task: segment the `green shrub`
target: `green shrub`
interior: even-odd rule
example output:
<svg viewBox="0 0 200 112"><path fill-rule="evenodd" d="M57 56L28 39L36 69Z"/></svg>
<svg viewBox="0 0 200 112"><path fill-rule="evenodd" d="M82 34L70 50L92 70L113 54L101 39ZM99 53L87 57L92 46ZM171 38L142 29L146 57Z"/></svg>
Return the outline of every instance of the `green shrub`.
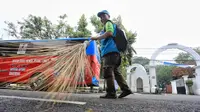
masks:
<svg viewBox="0 0 200 112"><path fill-rule="evenodd" d="M190 87L193 85L193 81L191 80L187 80L186 83L187 86Z"/></svg>

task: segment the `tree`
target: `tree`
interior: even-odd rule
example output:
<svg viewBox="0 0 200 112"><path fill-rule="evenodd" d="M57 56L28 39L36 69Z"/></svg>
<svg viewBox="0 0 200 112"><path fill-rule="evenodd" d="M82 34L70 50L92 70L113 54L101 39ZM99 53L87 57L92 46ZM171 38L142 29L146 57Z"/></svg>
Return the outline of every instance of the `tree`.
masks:
<svg viewBox="0 0 200 112"><path fill-rule="evenodd" d="M140 57L134 56L136 57L133 57L132 61L133 65L135 63L141 64L143 66L148 65L150 61L151 60L145 57Z"/></svg>
<svg viewBox="0 0 200 112"><path fill-rule="evenodd" d="M54 38L54 36L52 32L52 23L45 17L43 18L31 15L30 15L25 19L22 20L24 21L18 21L17 23L19 26L20 27L16 27L18 26L13 24L15 23L9 22L4 22L8 25L8 29L5 29L11 37L12 36L13 36L19 39L34 39L32 40L41 39L45 39L50 38L50 39ZM16 28L20 28L18 29Z"/></svg>
<svg viewBox="0 0 200 112"><path fill-rule="evenodd" d="M133 56L132 62L133 64L138 63L136 64L141 64L145 69L148 74L149 72L149 68L145 66L149 64L150 61L151 60L145 57L139 57L135 56L134 58Z"/></svg>
<svg viewBox="0 0 200 112"><path fill-rule="evenodd" d="M182 52L180 53L179 53L177 57L174 58L177 63L184 64L195 64L196 63L194 59L191 54ZM195 48L193 50L197 52L199 55L200 53L200 47Z"/></svg>
<svg viewBox="0 0 200 112"><path fill-rule="evenodd" d="M91 36L91 31L90 31L86 28L88 24L86 18L84 14L83 14L79 20L77 29L75 33L74 32L74 37L87 37Z"/></svg>
<svg viewBox="0 0 200 112"><path fill-rule="evenodd" d="M132 63L132 57L135 52L136 55L136 52L132 46L133 43L135 43L137 34L136 31L134 34L132 31L128 31L123 25L122 23L122 19L121 16L116 17L118 18L113 18L112 20L116 25L117 23L118 27L125 31L126 37L127 35L128 44L127 49L127 53L121 55L125 56L124 57L124 60L122 61L128 61L128 64L131 65Z"/></svg>
<svg viewBox="0 0 200 112"><path fill-rule="evenodd" d="M8 29L3 29L9 33L7 34L18 39L21 38L18 32L17 31L17 27L14 23L6 21L3 23L7 24Z"/></svg>
<svg viewBox="0 0 200 112"><path fill-rule="evenodd" d="M170 66L158 65L156 69L157 78L158 86L161 86L159 87L164 88L166 84L170 84L170 82L172 79L172 70L174 67L175 66Z"/></svg>
<svg viewBox="0 0 200 112"><path fill-rule="evenodd" d="M58 25L54 25L55 27L54 26L54 31L52 31L56 34L54 34L56 38L61 37L73 37L74 35L74 31L72 30L74 30L72 26L71 28L71 26L67 24L67 20L65 19L67 19L67 15L65 14L60 16L59 15Z"/></svg>
<svg viewBox="0 0 200 112"><path fill-rule="evenodd" d="M188 86L190 96L191 95L193 95L192 87L193 85L193 81L191 80L187 80L186 83L187 87Z"/></svg>
<svg viewBox="0 0 200 112"><path fill-rule="evenodd" d="M103 25L100 20L101 19L99 19L94 15L90 17L90 21L91 23L95 28L95 30L93 30L97 33L101 33L99 32L103 29Z"/></svg>
<svg viewBox="0 0 200 112"><path fill-rule="evenodd" d="M9 22L4 22L8 25L8 29L4 29L8 32L9 35L17 38L18 39L34 39L32 40L41 39L54 39L60 37L64 37L73 36L73 28L69 25L68 25L66 20L67 16L66 14L59 16L58 24L57 25L53 25L52 22L45 17L43 18L36 16L30 15L25 19L22 20L24 21L19 21L16 23L20 26L18 27L16 27L18 26L13 24L15 23ZM20 28L18 29L16 28Z"/></svg>

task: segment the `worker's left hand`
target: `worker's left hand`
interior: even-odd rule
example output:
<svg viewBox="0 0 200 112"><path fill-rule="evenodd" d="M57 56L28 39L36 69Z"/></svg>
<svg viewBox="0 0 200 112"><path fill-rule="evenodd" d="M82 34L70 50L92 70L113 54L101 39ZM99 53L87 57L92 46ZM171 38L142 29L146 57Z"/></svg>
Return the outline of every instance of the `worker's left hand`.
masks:
<svg viewBox="0 0 200 112"><path fill-rule="evenodd" d="M98 38L96 37L91 37L91 40L98 40Z"/></svg>
<svg viewBox="0 0 200 112"><path fill-rule="evenodd" d="M89 47L90 41L84 41L84 44L87 49L88 45Z"/></svg>

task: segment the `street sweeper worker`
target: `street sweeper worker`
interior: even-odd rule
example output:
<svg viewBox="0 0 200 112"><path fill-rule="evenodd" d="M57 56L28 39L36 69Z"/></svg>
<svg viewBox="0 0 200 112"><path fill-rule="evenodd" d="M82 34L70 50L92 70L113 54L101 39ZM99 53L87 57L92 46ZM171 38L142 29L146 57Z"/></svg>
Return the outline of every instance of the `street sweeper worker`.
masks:
<svg viewBox="0 0 200 112"><path fill-rule="evenodd" d="M125 80L121 74L119 69L120 69L121 62L121 58L119 50L117 48L115 43L113 39L113 34L115 30L113 25L112 22L108 21L109 19L110 21L110 15L108 11L106 10L104 10L100 12L96 15L101 19L101 21L103 24L105 29L104 30L103 34L97 37L91 37L91 40L100 40L101 46L101 55L103 63L102 68L103 66L103 72L104 78L106 81L107 88L106 89L106 94L102 96L99 97L102 98L113 98L113 99L117 98L116 90L115 88L114 79L116 80L122 92L118 97L118 98L122 98L127 96L128 95L132 94L132 92L128 86Z"/></svg>

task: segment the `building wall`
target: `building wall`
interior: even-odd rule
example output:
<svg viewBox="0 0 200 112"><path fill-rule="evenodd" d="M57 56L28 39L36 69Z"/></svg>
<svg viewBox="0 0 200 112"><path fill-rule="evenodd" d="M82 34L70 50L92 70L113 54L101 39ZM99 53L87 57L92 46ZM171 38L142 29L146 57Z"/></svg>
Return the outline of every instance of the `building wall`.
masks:
<svg viewBox="0 0 200 112"><path fill-rule="evenodd" d="M192 90L195 95L197 94L197 87L196 78L191 78L189 79L193 81L193 83ZM177 94L177 85L176 84L177 80L173 80L172 82L171 80L172 90L172 94ZM183 76L185 89L186 89L186 93L188 96L189 92L189 89L187 85L186 86L186 82L188 79L188 75L184 75L186 76Z"/></svg>
<svg viewBox="0 0 200 112"><path fill-rule="evenodd" d="M130 73L127 74L127 81L128 85L131 89L133 92L137 92L137 79L140 78L142 79L143 85L143 92L146 93L150 93L150 90L149 77L146 72L146 71L143 66L137 64L137 65L131 67L135 67L135 66L137 67L134 72Z"/></svg>

